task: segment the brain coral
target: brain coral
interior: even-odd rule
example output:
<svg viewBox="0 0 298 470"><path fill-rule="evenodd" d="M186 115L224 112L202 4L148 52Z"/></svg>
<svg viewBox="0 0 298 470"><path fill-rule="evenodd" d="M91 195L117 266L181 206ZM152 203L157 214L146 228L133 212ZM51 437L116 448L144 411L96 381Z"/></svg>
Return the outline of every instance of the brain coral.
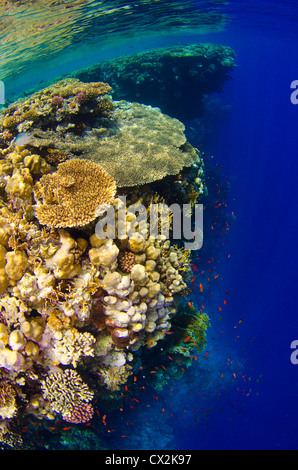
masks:
<svg viewBox="0 0 298 470"><path fill-rule="evenodd" d="M71 227L79 227L84 226L91 222L105 211L113 200L116 192L116 185L114 179L99 165L93 162L80 159L72 159L58 165L58 170L54 173L44 175L36 184L34 190L35 198L37 202L35 209L36 216L41 224L56 228Z"/></svg>
<svg viewBox="0 0 298 470"><path fill-rule="evenodd" d="M87 415L91 417L92 414L90 405L87 410L86 405L93 399L93 392L90 391L88 387L82 380L79 374L75 370L67 369L63 372L55 372L48 375L41 383L42 390L44 399L50 402L51 409L56 412L62 414L63 419L68 420L72 420L77 413L78 409L83 410L88 411ZM81 413L83 417L87 414Z"/></svg>

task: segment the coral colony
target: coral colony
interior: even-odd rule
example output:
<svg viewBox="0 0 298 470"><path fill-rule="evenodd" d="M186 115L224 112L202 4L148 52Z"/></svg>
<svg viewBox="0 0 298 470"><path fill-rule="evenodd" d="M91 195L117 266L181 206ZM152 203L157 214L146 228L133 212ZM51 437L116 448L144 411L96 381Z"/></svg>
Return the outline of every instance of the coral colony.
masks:
<svg viewBox="0 0 298 470"><path fill-rule="evenodd" d="M14 103L0 113L0 429L0 441L12 446L21 445L23 427L33 418L49 424L57 418L72 424L87 423L93 418L95 404L93 396L110 395L111 400L122 390L132 374L137 374L141 364L143 352L161 344L171 330L172 322L177 314L184 318L183 332L172 345L173 354L187 357L191 347L200 351L206 343L205 332L209 324L207 315L187 306L188 284L192 276L190 251L184 248L183 243L163 236L147 236L135 213L129 211L129 205L140 203L149 212L151 204L169 204L167 187L178 204L189 204L190 212L205 194L204 167L200 153L187 142L182 123L149 106L125 101L113 101L109 93L112 87L102 82L85 83L73 78L60 81L26 98ZM112 206L116 217L115 237L109 237L109 225L105 227L106 237L100 238L95 228ZM126 235L117 232L118 210L125 214ZM183 309L186 304L188 313L183 317ZM123 205L124 196L129 204ZM186 343L186 336L192 339Z"/></svg>

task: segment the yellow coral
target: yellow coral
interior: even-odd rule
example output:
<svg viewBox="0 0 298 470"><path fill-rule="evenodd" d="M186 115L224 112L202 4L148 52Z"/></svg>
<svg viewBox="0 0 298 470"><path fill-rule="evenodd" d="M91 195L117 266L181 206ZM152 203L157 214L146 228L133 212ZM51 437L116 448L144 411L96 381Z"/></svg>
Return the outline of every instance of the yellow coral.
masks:
<svg viewBox="0 0 298 470"><path fill-rule="evenodd" d="M90 402L93 397L93 392L90 391L88 387L82 380L79 374L75 370L67 369L63 372L57 372L49 374L41 383L43 397L50 402L50 406L53 411L62 414L63 419L70 417L75 407L82 404Z"/></svg>
<svg viewBox="0 0 298 470"><path fill-rule="evenodd" d="M38 202L36 206L36 215L40 223L47 226L59 228L66 227L80 227L88 224L105 211L113 200L116 192L116 185L114 179L99 165L95 163L80 159L73 159L59 164L57 172L48 175L44 175L36 184L34 190L35 197Z"/></svg>
<svg viewBox="0 0 298 470"><path fill-rule="evenodd" d="M5 257L6 259L5 271L8 277L12 280L16 281L20 279L23 275L27 268L28 264L28 259L26 254L24 251L16 250L15 251L7 252Z"/></svg>
<svg viewBox="0 0 298 470"><path fill-rule="evenodd" d="M9 284L9 279L7 275L5 270L6 258L5 258L7 251L5 247L4 246L0 244L0 295L6 290Z"/></svg>
<svg viewBox="0 0 298 470"><path fill-rule="evenodd" d="M115 391L120 390L121 385L126 383L129 376L133 373L130 365L126 364L119 367L114 366L107 368L101 369L102 379L105 384L110 391Z"/></svg>
<svg viewBox="0 0 298 470"><path fill-rule="evenodd" d="M47 265L53 269L54 274L57 279L69 279L74 277L80 273L81 269L80 258L82 254L85 250L87 245L87 241L79 238L76 242L66 230L61 229L59 232L60 236L60 240L61 246L56 252L53 257L47 260Z"/></svg>
<svg viewBox="0 0 298 470"><path fill-rule="evenodd" d="M6 193L11 197L18 196L23 199L29 198L32 192L32 188L33 182L29 169L25 168L20 170L16 169L11 177L8 181L5 188Z"/></svg>
<svg viewBox="0 0 298 470"><path fill-rule="evenodd" d="M110 92L113 89L106 83L100 82L96 82L84 83L76 79L65 79L67 80L62 80L53 85L49 88L43 91L51 90L51 96L60 96L64 98L67 98L71 96L76 95L79 93L86 93L86 98L91 99L104 95Z"/></svg>
<svg viewBox="0 0 298 470"><path fill-rule="evenodd" d="M3 379L0 383L0 418L5 419L9 419L15 416L16 412L17 412L16 401L16 393L14 389L11 385L11 384L7 382Z"/></svg>

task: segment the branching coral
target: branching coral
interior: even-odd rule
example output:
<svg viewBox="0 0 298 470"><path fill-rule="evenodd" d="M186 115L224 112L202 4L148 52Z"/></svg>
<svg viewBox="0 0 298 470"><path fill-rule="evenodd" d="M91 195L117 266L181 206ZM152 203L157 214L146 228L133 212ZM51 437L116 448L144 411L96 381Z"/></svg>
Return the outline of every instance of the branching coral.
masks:
<svg viewBox="0 0 298 470"><path fill-rule="evenodd" d="M15 416L17 412L16 399L16 393L14 389L11 384L4 380L0 380L0 418L5 419L10 419Z"/></svg>
<svg viewBox="0 0 298 470"><path fill-rule="evenodd" d="M120 390L121 385L126 383L128 377L133 373L130 365L126 364L119 367L114 366L107 368L107 367L100 370L101 376L103 382L107 387L111 391L115 391Z"/></svg>
<svg viewBox="0 0 298 470"><path fill-rule="evenodd" d="M116 184L112 177L99 165L95 163L80 159L74 159L59 164L58 171L52 174L45 175L36 183L34 192L36 200L38 201L35 209L37 218L41 224L56 228L69 227L81 227L91 222L105 211L113 200L116 192Z"/></svg>
<svg viewBox="0 0 298 470"><path fill-rule="evenodd" d="M94 356L93 347L95 340L94 336L88 332L81 333L74 328L69 328L56 331L53 338L45 349L45 355L50 359L52 363L66 365L70 364L76 367L82 356Z"/></svg>
<svg viewBox="0 0 298 470"><path fill-rule="evenodd" d="M14 134L17 130L20 132L31 131L43 123L47 122L53 124L57 124L63 120L68 119L74 124L75 119L82 111L81 107L86 105L86 102L92 105L93 113L86 106L85 113L105 116L110 113L112 106L107 105L104 96L113 89L107 84L102 82L86 83L81 82L75 79L64 79L42 90L37 92L30 97L24 100L20 100L11 105L0 114L0 126ZM79 97L85 96L85 100L76 98Z"/></svg>

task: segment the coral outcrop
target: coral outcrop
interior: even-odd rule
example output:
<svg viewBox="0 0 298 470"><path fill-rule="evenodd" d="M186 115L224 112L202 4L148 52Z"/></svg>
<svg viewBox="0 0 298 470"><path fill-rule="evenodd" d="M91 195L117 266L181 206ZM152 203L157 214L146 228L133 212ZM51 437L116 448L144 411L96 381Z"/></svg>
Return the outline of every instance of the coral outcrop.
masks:
<svg viewBox="0 0 298 470"><path fill-rule="evenodd" d="M114 93L114 99L121 100L136 101L143 104L159 107L165 113L180 118L187 116L188 120L192 116L197 117L203 113L204 107L204 97L209 94L220 91L224 85L235 65L235 51L229 47L216 44L207 44L198 43L155 49L100 62L85 70L80 70L72 75L84 81L91 81L103 79L113 87Z"/></svg>
<svg viewBox="0 0 298 470"><path fill-rule="evenodd" d="M145 368L145 363L141 367L143 351L159 347L170 332L179 306L188 292L188 283L191 278L191 253L183 247L183 239L174 244L170 230L166 236L163 229L173 219L151 221L152 207L157 206L157 216L167 201L167 188L171 186L170 196L182 204L187 203L190 215L195 203L204 193L204 166L200 154L186 142L183 124L148 106L124 102L115 103L105 96L111 88L102 83L84 84L77 80L65 80L12 105L0 114L0 421L0 440L19 441L9 428L22 433L22 418L51 421L62 418L71 425L86 423L93 418L95 398L100 401L102 395L113 397L121 395L132 375ZM194 321L191 327L197 341L206 341L201 326ZM152 225L159 230L151 232ZM5 138L9 130L11 139Z"/></svg>

